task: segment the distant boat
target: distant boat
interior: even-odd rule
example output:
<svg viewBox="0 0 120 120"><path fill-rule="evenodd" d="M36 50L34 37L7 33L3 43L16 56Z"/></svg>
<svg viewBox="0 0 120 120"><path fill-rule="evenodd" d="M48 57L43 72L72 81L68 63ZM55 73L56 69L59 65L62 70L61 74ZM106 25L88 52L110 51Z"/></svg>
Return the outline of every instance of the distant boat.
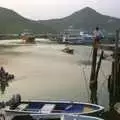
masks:
<svg viewBox="0 0 120 120"><path fill-rule="evenodd" d="M74 53L74 49L69 49L71 48L67 47L62 50L62 51L69 54L73 54Z"/></svg>
<svg viewBox="0 0 120 120"><path fill-rule="evenodd" d="M33 33L27 32L23 32L21 35L21 39L25 41L26 43L30 43L35 41L35 35L34 37Z"/></svg>
<svg viewBox="0 0 120 120"><path fill-rule="evenodd" d="M63 35L62 38L62 43L75 44L92 44L93 42L93 36L92 35L85 32L80 32L80 30L72 29L67 29Z"/></svg>

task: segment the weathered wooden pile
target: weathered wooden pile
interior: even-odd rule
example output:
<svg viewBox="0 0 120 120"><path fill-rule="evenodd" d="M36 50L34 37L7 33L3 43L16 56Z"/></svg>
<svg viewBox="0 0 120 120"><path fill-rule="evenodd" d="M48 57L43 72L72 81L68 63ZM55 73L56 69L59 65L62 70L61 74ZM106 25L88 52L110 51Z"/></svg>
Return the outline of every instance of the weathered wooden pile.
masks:
<svg viewBox="0 0 120 120"><path fill-rule="evenodd" d="M109 75L108 83L109 97L110 105L111 110L117 102L120 102L120 53L118 41L119 41L119 32L120 32L118 29L116 32L116 39L115 48L113 56L112 69L110 77Z"/></svg>
<svg viewBox="0 0 120 120"><path fill-rule="evenodd" d="M109 99L109 104L110 108L109 111L105 112L104 116L105 120L111 120L115 119L116 120L120 120L120 113L119 113L114 109L114 105L115 107L116 103L120 103L120 52L119 39L120 29L116 31L116 36L115 45L113 49L113 53L112 58L113 56L112 67L111 74L109 75L108 82ZM92 103L96 103L96 105L98 101L97 98L97 94L98 82L97 80L100 67L101 62L103 55L104 52L102 50L100 58L98 62L98 64L96 64L97 60L97 57L98 45L94 43L93 49L92 64L91 70L90 83L91 97L90 99ZM119 105L118 108L120 109Z"/></svg>

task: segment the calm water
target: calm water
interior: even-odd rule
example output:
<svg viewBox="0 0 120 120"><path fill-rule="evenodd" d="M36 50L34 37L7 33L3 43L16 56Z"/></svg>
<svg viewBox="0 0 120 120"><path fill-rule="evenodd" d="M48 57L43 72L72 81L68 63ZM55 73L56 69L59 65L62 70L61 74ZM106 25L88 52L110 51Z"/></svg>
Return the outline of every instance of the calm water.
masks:
<svg viewBox="0 0 120 120"><path fill-rule="evenodd" d="M23 44L20 40L4 41L0 41L0 65L5 67L6 70L11 73L15 74L16 77L15 80L9 83L8 87L6 87L4 94L1 94L1 100L5 100L10 98L13 94L17 93L21 94L23 99L26 100L36 99L47 100L68 100L85 102L89 102L89 95L90 97L88 82L89 84L90 71L91 47L83 46L70 46L75 49L75 53L74 55L70 55L62 52L61 50L65 47L64 45L52 44L49 43L48 40L41 39L37 39L38 42L35 44ZM98 92L99 104L103 105L103 106L107 107L108 103L108 94L106 85L107 82L105 77L110 74L111 64L111 62L107 60L102 61L102 65L99 76L99 85ZM39 41L45 41L44 43Z"/></svg>

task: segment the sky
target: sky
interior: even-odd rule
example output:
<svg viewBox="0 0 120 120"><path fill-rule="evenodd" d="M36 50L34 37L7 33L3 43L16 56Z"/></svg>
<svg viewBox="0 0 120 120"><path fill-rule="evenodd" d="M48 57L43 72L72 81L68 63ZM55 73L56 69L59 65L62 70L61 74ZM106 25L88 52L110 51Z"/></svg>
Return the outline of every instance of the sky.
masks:
<svg viewBox="0 0 120 120"><path fill-rule="evenodd" d="M34 20L44 20L57 18L61 18L69 15L79 10L80 10L85 7L90 7L103 14L112 16L120 18L120 0L0 0L0 7L3 7L14 10L15 11L21 15L27 18Z"/></svg>

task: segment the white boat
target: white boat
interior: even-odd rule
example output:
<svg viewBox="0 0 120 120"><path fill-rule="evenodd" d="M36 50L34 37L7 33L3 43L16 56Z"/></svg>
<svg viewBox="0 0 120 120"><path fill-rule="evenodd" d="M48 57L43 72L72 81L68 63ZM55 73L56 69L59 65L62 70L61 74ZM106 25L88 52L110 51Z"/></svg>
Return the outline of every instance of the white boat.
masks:
<svg viewBox="0 0 120 120"><path fill-rule="evenodd" d="M5 107L5 109L4 109L6 113L15 113L32 114L57 114L55 113L62 114L66 113L69 114L74 114L91 115L100 114L104 111L104 107L103 107L99 105L88 103L77 102L69 101L42 101L38 100L40 101L22 101L16 105L16 103L14 107L14 105Z"/></svg>
<svg viewBox="0 0 120 120"><path fill-rule="evenodd" d="M83 115L96 116L100 116L102 115L104 111L104 107L98 105L87 103L78 102L66 101L21 101L20 103L14 106L15 105L9 106L7 106L1 110L5 111L3 112L3 116L9 116L9 118L13 118L14 116L23 115L38 114L39 116L50 115L64 115L62 114L69 115L67 114L72 115L70 114L79 115Z"/></svg>
<svg viewBox="0 0 120 120"><path fill-rule="evenodd" d="M97 116L101 116L104 111L104 107L103 107L99 105L88 103L79 102L67 101L40 101L42 100L34 101L21 101L21 97L18 93L17 95L13 95L13 96L9 101L1 103L1 115L5 116L9 116L9 118L13 118L14 116L23 115L38 114L39 116L50 115L66 115L67 114L72 115L70 114L79 115L86 115Z"/></svg>

